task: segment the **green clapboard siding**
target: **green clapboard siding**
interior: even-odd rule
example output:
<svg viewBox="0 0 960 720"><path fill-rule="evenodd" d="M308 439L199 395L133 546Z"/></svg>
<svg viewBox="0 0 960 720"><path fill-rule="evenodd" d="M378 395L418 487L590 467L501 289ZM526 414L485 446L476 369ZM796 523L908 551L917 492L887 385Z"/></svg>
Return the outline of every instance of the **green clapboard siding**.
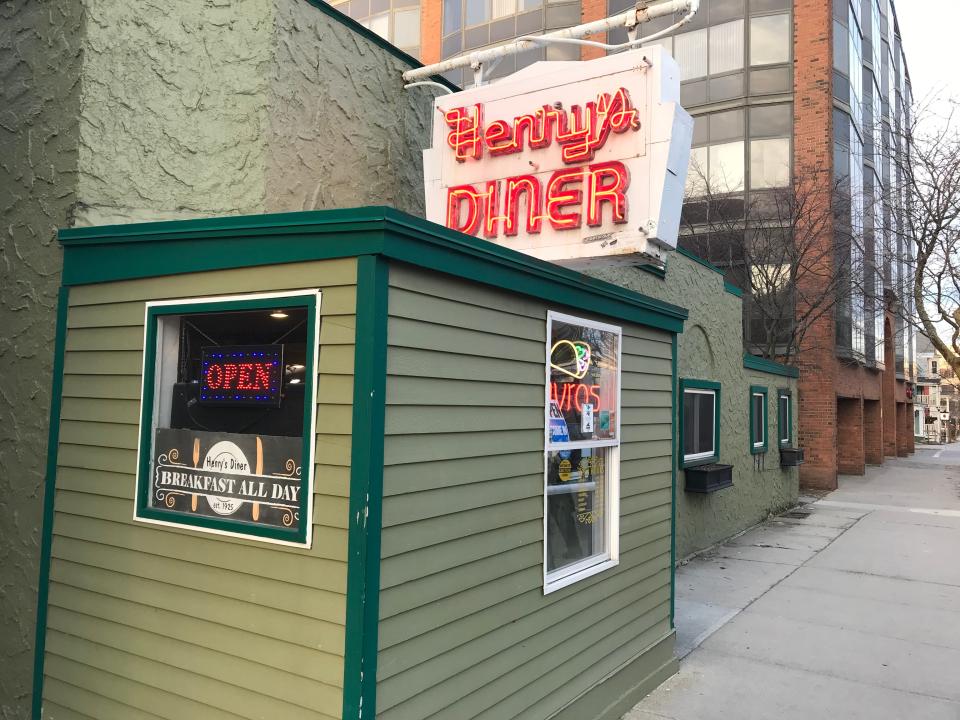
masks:
<svg viewBox="0 0 960 720"><path fill-rule="evenodd" d="M45 717L113 719L341 718L344 669L348 503L357 270L355 259L346 259L80 286L70 294L52 543L43 701ZM150 300L318 287L322 290L319 361L313 543L309 551L145 524L132 521L144 329L144 302Z"/></svg>
<svg viewBox="0 0 960 720"><path fill-rule="evenodd" d="M542 590L544 364L547 309L590 317L583 313L394 264L390 276L379 646L377 670L377 716L383 720L425 720L429 718L547 719L606 677L670 635L671 399L671 342L668 333L641 327L624 327L621 492L621 563L616 568L544 597ZM638 681L662 667L660 656L632 668Z"/></svg>

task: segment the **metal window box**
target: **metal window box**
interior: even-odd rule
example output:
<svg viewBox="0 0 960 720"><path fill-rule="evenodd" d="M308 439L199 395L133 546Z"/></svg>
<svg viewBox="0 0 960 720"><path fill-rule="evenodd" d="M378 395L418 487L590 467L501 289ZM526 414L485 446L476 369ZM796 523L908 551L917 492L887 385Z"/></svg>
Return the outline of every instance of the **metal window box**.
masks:
<svg viewBox="0 0 960 720"><path fill-rule="evenodd" d="M803 464L804 460L804 452L803 448L783 447L780 450L780 463L781 467L794 467Z"/></svg>
<svg viewBox="0 0 960 720"><path fill-rule="evenodd" d="M733 485L732 474L733 466L720 464L708 464L685 469L685 491L704 494L715 492Z"/></svg>

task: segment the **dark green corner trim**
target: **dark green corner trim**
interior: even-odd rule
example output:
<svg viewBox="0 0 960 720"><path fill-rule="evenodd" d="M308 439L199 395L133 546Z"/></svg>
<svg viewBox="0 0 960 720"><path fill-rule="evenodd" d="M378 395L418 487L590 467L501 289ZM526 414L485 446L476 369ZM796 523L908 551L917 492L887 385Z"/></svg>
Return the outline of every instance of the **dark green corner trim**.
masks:
<svg viewBox="0 0 960 720"><path fill-rule="evenodd" d="M637 266L638 269L661 279L665 279L667 271L666 265L662 266L647 263Z"/></svg>
<svg viewBox="0 0 960 720"><path fill-rule="evenodd" d="M725 280L724 283L724 291L739 298L742 298L744 294L743 290L729 282Z"/></svg>
<svg viewBox="0 0 960 720"><path fill-rule="evenodd" d="M795 367L779 363L760 357L749 354L744 354L743 361L743 368L752 370L769 374L792 378L799 378L799 369Z"/></svg>
<svg viewBox="0 0 960 720"><path fill-rule="evenodd" d="M670 572L670 628L675 630L676 562L676 527L677 505L677 464L671 461L671 549ZM671 389L672 398L671 429L671 458L676 457L677 447L678 388L678 346L677 335L673 335L671 339L671 350L672 354L671 363L672 372Z"/></svg>
<svg viewBox="0 0 960 720"><path fill-rule="evenodd" d="M688 250L678 246L676 249L677 253L692 260L706 268L711 270L721 275L725 275L724 271L714 265L708 261L700 257Z"/></svg>
<svg viewBox="0 0 960 720"><path fill-rule="evenodd" d="M679 423L679 448L676 457L679 468L688 468L718 462L720 458L720 432L721 410L721 384L717 382L683 378L680 382ZM688 462L684 461L684 448L685 444L683 408L683 392L687 389L711 390L715 392L714 421L714 445L715 451L713 456Z"/></svg>
<svg viewBox="0 0 960 720"><path fill-rule="evenodd" d="M681 332L687 310L556 265L385 207L359 208L111 226L60 230L59 238L64 247L63 284L75 285L185 273L378 254L410 264L619 319L673 332Z"/></svg>
<svg viewBox="0 0 960 720"><path fill-rule="evenodd" d="M422 63L412 56L404 52L390 42L353 19L322 0L305 0L309 4L348 28L407 64L413 69L424 67ZM430 79L449 88L454 92L459 92L461 88L440 75L434 75ZM402 78L398 77L397 81L402 83Z"/></svg>
<svg viewBox="0 0 960 720"><path fill-rule="evenodd" d="M50 410L42 517L41 544L39 568L35 633L33 681L31 716L32 720L40 720L41 716L49 587L57 465L63 384L65 347L68 309L68 288L61 287L58 295Z"/></svg>
<svg viewBox="0 0 960 720"><path fill-rule="evenodd" d="M762 454L768 452L769 442L769 402L768 387L756 385L751 385L749 392L749 426L748 435L749 449L751 454ZM754 446L752 433L754 420L753 401L753 396L758 393L763 395L763 417L762 421L763 435L763 442L762 446Z"/></svg>
<svg viewBox="0 0 960 720"><path fill-rule="evenodd" d="M368 255L358 258L355 363L352 426L350 500L343 714L343 720L359 720L361 716L373 718L376 714L376 700L383 475L387 336L388 263L381 257Z"/></svg>

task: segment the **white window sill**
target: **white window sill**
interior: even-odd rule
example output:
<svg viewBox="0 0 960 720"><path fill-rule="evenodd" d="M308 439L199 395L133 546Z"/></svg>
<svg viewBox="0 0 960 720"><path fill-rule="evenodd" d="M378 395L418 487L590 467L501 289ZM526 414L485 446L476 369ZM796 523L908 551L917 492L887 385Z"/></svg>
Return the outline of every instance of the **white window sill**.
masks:
<svg viewBox="0 0 960 720"><path fill-rule="evenodd" d="M607 558L581 569L577 569L577 565L557 571L553 575L553 577L547 576L544 583L544 595L554 592L617 566L620 560Z"/></svg>

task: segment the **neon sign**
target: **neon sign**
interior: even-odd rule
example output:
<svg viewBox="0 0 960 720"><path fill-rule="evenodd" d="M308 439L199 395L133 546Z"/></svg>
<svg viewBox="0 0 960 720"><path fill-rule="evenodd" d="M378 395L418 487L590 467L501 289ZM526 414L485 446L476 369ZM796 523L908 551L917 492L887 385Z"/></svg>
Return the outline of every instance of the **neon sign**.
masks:
<svg viewBox="0 0 960 720"><path fill-rule="evenodd" d="M633 106L626 88L621 87L612 94L600 93L595 102L587 102L585 109L576 103L568 113L560 107L543 106L531 113L515 117L511 123L498 119L484 126L483 119L484 104L478 103L471 108L459 107L444 112L444 120L451 129L447 136L447 145L453 149L457 160L462 163L469 159L480 160L486 150L492 155L507 155L521 152L525 147L536 150L548 147L555 141L560 145L563 163L572 164L592 159L596 150L604 145L611 132L622 133L641 128L638 112Z"/></svg>
<svg viewBox="0 0 960 720"><path fill-rule="evenodd" d="M552 346L550 355L551 359L551 367L576 379L582 379L589 370L592 354L591 348L588 343L581 341L559 340Z"/></svg>
<svg viewBox="0 0 960 720"><path fill-rule="evenodd" d="M269 406L280 406L283 372L283 345L258 345L254 346L233 346L203 347L201 353L201 389L199 399L204 404Z"/></svg>
<svg viewBox="0 0 960 720"><path fill-rule="evenodd" d="M641 252L660 257L663 247L675 247L692 134L692 120L679 105L679 70L672 58L656 46L584 62L538 62L494 83L436 98L432 147L424 151L424 176L427 219L460 232L487 239L544 259L559 260Z"/></svg>
<svg viewBox="0 0 960 720"><path fill-rule="evenodd" d="M544 183L534 175L525 174L487 182L482 190L472 183L447 188L446 226L455 230L492 239L500 235L515 236L519 233L521 200L525 204L524 223L527 234L540 234L545 219L554 230L569 230L583 227L599 227L604 223L604 206L609 205L612 223L627 223L629 172L623 162L613 161L555 170ZM591 160L611 135L640 130L641 124L627 89L620 86L613 94L603 93L583 107L575 103L569 111L545 105L533 112L515 117L511 123L500 119L484 125L484 104L478 103L471 108L457 107L444 112L444 121L450 129L445 140L459 163L481 160L485 152L498 156L548 148L555 142L560 146L562 162L569 165Z"/></svg>

